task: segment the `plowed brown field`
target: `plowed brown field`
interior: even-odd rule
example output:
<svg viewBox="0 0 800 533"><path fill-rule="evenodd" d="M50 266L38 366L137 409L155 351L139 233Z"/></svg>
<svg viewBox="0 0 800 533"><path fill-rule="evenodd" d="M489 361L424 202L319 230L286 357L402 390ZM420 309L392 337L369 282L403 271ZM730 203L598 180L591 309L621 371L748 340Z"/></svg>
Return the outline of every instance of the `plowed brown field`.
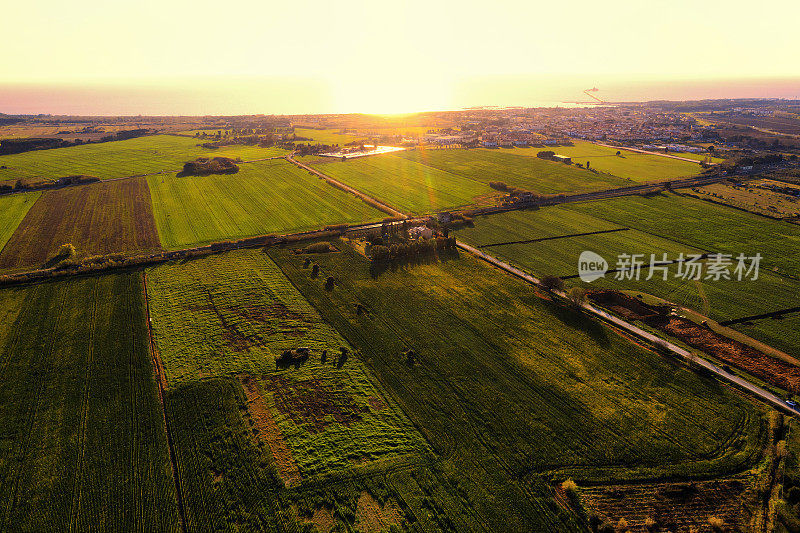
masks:
<svg viewBox="0 0 800 533"><path fill-rule="evenodd" d="M161 248L155 225L147 182L144 178L64 188L44 193L31 208L0 254L0 270L42 266L57 253L58 248L65 243L72 243L76 248L79 257L108 253L153 250Z"/></svg>

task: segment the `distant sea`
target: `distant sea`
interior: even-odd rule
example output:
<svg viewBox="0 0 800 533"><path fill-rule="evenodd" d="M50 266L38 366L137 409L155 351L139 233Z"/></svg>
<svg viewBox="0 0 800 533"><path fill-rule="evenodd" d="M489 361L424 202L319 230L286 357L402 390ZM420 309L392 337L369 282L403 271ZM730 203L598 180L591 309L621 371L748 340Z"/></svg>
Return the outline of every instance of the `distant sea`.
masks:
<svg viewBox="0 0 800 533"><path fill-rule="evenodd" d="M338 105L328 85L320 80L272 78L231 80L190 79L114 81L88 84L75 82L58 84L43 83L9 84L0 83L0 113L13 114L93 115L119 116L124 115L228 115L251 114L316 114L361 112L357 104ZM593 100L582 91L597 88L592 94L607 102L636 102L656 100L690 100L728 98L767 98L800 99L800 79L673 79L669 80L580 76L542 77L509 76L505 77L470 78L453 81L448 90L447 105L418 111L444 111L486 106L507 107L569 107ZM416 100L424 101L425 80L418 83ZM358 102L358 86L353 86L351 102ZM369 96L375 101L374 86Z"/></svg>

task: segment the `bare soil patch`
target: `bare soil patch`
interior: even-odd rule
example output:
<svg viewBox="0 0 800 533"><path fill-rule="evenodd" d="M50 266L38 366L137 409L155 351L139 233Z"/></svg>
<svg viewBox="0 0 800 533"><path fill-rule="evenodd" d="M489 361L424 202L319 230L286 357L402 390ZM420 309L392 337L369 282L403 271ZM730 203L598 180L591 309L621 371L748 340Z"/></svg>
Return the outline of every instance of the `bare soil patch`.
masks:
<svg viewBox="0 0 800 533"><path fill-rule="evenodd" d="M387 408L386 403L380 398L375 396L369 396L368 401L373 410L379 411Z"/></svg>
<svg viewBox="0 0 800 533"><path fill-rule="evenodd" d="M785 390L795 390L800 384L800 368L788 362L773 357L751 346L716 332L709 328L682 317L669 314L669 306L651 306L616 291L605 290L589 292L588 297L593 301L629 320L641 320L653 327L691 346L704 352L725 363L736 367L764 381L775 385Z"/></svg>
<svg viewBox="0 0 800 533"><path fill-rule="evenodd" d="M356 405L351 396L345 391L325 384L319 379L311 379L293 382L282 377L269 375L264 377L266 388L272 392L276 407L283 414L287 415L295 424L306 426L308 431L316 433L324 431L327 426L335 422L348 426L363 419L361 414L368 412L368 408Z"/></svg>
<svg viewBox="0 0 800 533"><path fill-rule="evenodd" d="M76 247L79 257L125 252L159 250L160 243L154 220L147 181L143 179L131 179L119 181L86 185L44 192L30 209L0 254L0 269L12 269L24 267L38 267L54 256L61 245L71 243Z"/></svg>
<svg viewBox="0 0 800 533"><path fill-rule="evenodd" d="M251 376L241 375L239 379L248 400L248 411L254 423L254 431L259 442L266 445L274 458L277 471L288 488L298 485L302 481L302 477L290 450L283 439L282 433L264 401L262 393L257 383Z"/></svg>
<svg viewBox="0 0 800 533"><path fill-rule="evenodd" d="M750 346L716 333L709 329L684 318L672 316L666 322L657 326L662 331L681 340L692 347L702 350L720 360L737 367L765 381L780 387L785 390L795 390L800 384L800 368L778 359L773 358Z"/></svg>

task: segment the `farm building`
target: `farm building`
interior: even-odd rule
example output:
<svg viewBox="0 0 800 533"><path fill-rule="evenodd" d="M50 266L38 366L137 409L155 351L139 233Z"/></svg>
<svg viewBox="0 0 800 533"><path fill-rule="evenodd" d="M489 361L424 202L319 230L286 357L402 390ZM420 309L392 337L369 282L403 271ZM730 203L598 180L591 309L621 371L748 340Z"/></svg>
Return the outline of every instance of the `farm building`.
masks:
<svg viewBox="0 0 800 533"><path fill-rule="evenodd" d="M409 229L408 231L410 238L415 239L423 238L430 239L433 235L433 230L426 226L416 226Z"/></svg>
<svg viewBox="0 0 800 533"><path fill-rule="evenodd" d="M572 164L572 158L567 156L556 154L551 158L555 161L560 162L566 164Z"/></svg>

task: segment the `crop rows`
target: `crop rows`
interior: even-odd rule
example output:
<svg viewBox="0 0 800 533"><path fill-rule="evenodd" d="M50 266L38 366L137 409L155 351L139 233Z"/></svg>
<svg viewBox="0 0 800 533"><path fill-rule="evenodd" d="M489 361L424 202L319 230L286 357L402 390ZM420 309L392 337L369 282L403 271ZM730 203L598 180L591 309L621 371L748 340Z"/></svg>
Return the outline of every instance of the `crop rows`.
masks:
<svg viewBox="0 0 800 533"><path fill-rule="evenodd" d="M34 204L41 194L35 191L34 193L19 194L0 197L0 252L4 246L25 216L28 211Z"/></svg>
<svg viewBox="0 0 800 533"><path fill-rule="evenodd" d="M492 181L505 183L510 186L545 194L568 192L580 192L605 189L629 185L628 181L605 174L592 172L569 165L545 160L536 157L537 149L495 150L486 149L452 150L419 150L400 153L397 157L402 157L428 167L438 169L462 177L463 182L474 181L488 185Z"/></svg>
<svg viewBox="0 0 800 533"><path fill-rule="evenodd" d="M141 287L137 273L114 276L94 277L0 291L2 319L0 329L0 518L0 529L9 531L80 530L178 530L178 515L160 408L150 366Z"/></svg>
<svg viewBox="0 0 800 533"><path fill-rule="evenodd" d="M286 233L320 228L328 224L365 222L382 218L381 213L352 196L331 186L284 160L278 160L243 165L237 174L199 177L152 176L148 177L157 227L162 244L168 249L270 233Z"/></svg>
<svg viewBox="0 0 800 533"><path fill-rule="evenodd" d="M517 211L476 218L474 227L458 230L458 238L475 245L520 241L556 235L570 235L576 232L602 231L624 223L633 228L625 231L488 247L485 251L536 275L577 276L579 255L586 250L597 253L606 259L611 269L616 267L618 254L644 254L640 279L617 279L613 272L590 284L583 284L577 279L568 280L568 284L580 284L587 288L608 288L649 294L695 310L716 320L726 320L798 306L797 292L800 282L773 273L768 264L761 267L758 280L715 279L687 280L677 277L678 265L670 265L666 281L661 272L655 272L654 277L647 281L650 257L653 253L658 262L666 252L668 261L677 259L680 253L732 252L736 245L721 249L709 248L719 243L707 241L704 232L689 225L685 234L669 221L680 216L680 203L676 205L674 214L662 213L665 238L653 234L655 222L646 211L637 212L629 217L615 216L614 208L602 209L602 205L629 207L625 201L596 202L528 211ZM748 330L757 338L791 354L796 354L797 348L791 342L792 332L779 320L770 320ZM632 198L626 201L635 205L653 200ZM762 219L765 233L773 221ZM723 224L709 217L708 224ZM767 247L778 247L777 242L769 242ZM588 205L596 216L588 215ZM771 258L765 255L765 263ZM716 206L711 206L714 214Z"/></svg>
<svg viewBox="0 0 800 533"><path fill-rule="evenodd" d="M573 146L559 146L555 147L502 150L513 154L533 157L541 150L551 150L558 154L571 157L574 163L590 163L590 167L604 173L632 181L655 181L687 177L699 174L702 170L699 164L666 157L629 151L622 149L612 148L578 140L573 140ZM674 154L680 157L693 158L684 154ZM621 152L620 156L616 155L617 151Z"/></svg>
<svg viewBox="0 0 800 533"><path fill-rule="evenodd" d="M669 192L652 197L628 197L598 202L587 202L570 206L573 210L615 223L635 228L645 232L708 251L735 254L743 253L749 256L760 253L762 257L762 269L800 278L800 226L786 222L774 220L693 198L682 197Z"/></svg>
<svg viewBox="0 0 800 533"><path fill-rule="evenodd" d="M438 210L472 204L478 197L491 194L495 192L486 184L475 181L416 162L395 154L385 154L353 159L344 162L329 160L307 158L304 162L324 173L356 189L405 212L418 213L427 213Z"/></svg>
<svg viewBox="0 0 800 533"><path fill-rule="evenodd" d="M0 156L0 181L33 178L55 179L61 177L81 174L107 179L165 171L180 171L184 163L202 156L209 157L215 156L240 157L245 160L258 159L281 154L282 150L275 148L264 149L256 147L234 146L213 150L205 149L198 146L203 141L196 139L165 135L158 135L126 140L28 152L17 154Z"/></svg>
<svg viewBox="0 0 800 533"><path fill-rule="evenodd" d="M371 284L368 266L355 252L347 250L320 260L323 270L338 279L337 289L328 293L309 281L284 251L270 252L280 265L329 322L362 352L371 354L367 364L393 394L442 456L481 462L488 447L500 465L517 474L557 470L591 478L708 474L741 469L757 456L761 430L760 415L733 395L648 353L583 317L547 304L530 288L468 258L385 273ZM408 348L418 350L421 364L408 367L401 354ZM370 321L355 315L356 303L370 309ZM403 299L392 297L402 289Z"/></svg>
<svg viewBox="0 0 800 533"><path fill-rule="evenodd" d="M156 343L170 387L190 382L200 377L250 375L256 384L252 390L263 395L265 415L273 418L303 477L316 476L348 469L357 463L395 457L424 449L421 440L400 411L389 402L370 379L357 355L340 360L341 349L350 347L317 313L289 282L268 256L258 251L245 250L196 260L179 265L171 264L155 267L148 272L150 302ZM299 366L278 367L275 360L284 350L309 347L313 355ZM320 361L323 349L330 355L326 362Z"/></svg>
<svg viewBox="0 0 800 533"><path fill-rule="evenodd" d="M44 192L39 199L28 212L0 254L0 269L10 269L41 266L54 257L62 244L72 243L80 256L121 252L151 251L160 248L151 207L147 183L143 178L122 181L79 186Z"/></svg>

